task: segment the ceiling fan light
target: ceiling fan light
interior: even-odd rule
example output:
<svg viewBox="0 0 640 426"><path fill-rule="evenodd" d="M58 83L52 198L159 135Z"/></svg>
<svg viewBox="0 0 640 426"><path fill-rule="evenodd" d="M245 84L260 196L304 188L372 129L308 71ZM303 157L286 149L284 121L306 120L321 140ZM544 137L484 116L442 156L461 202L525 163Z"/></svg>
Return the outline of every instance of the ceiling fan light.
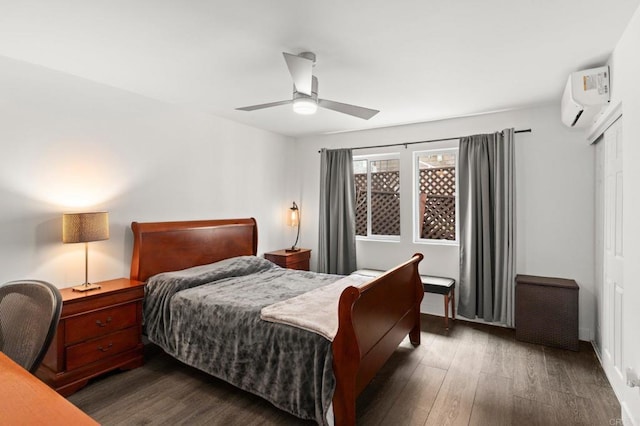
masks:
<svg viewBox="0 0 640 426"><path fill-rule="evenodd" d="M315 113L318 107L317 103L314 99L301 97L294 99L293 104L293 111L299 114L304 115L310 115Z"/></svg>

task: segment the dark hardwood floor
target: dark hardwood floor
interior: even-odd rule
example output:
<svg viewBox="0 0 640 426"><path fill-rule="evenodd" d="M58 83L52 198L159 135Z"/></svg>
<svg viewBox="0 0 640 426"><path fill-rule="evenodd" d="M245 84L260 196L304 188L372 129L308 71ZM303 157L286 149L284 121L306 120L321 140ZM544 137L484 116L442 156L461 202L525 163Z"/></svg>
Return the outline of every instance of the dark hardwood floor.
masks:
<svg viewBox="0 0 640 426"><path fill-rule="evenodd" d="M456 321L448 332L444 330L442 318L425 315L423 321L422 344L415 349L405 340L357 401L358 425L619 425L620 407L589 343L581 342L579 353L515 341L513 330L460 321ZM91 384L70 397L70 401L104 425L182 424L195 425L290 425L309 424L275 408L265 401L182 364L151 345L147 345L146 362L143 367L130 371L116 373L94 380Z"/></svg>

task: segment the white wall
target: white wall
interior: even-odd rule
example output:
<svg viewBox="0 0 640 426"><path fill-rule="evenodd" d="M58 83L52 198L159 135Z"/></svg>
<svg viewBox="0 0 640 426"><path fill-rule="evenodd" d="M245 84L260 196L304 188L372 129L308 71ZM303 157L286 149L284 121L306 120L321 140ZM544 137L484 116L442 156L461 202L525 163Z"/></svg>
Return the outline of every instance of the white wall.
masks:
<svg viewBox="0 0 640 426"><path fill-rule="evenodd" d="M624 202L623 209L624 237L623 236L624 268L623 278L624 286L622 339L623 343L623 366L634 368L640 375L640 339L637 334L640 323L640 226L638 219L640 215L640 166L640 92L638 81L640 72L640 7L636 12L616 47L610 60L612 96L611 105L621 103L623 116L622 132L623 142L623 168L624 172L623 193ZM640 388L631 388L624 386L615 390L623 405L623 419L626 425L640 425Z"/></svg>
<svg viewBox="0 0 640 426"><path fill-rule="evenodd" d="M259 252L290 245L283 214L291 201L287 168L294 143L292 139L211 116L192 112L126 92L35 66L0 57L0 195L0 282L23 278L36 278L50 281L61 288L84 282L84 252L82 244L61 244L61 216L63 212L109 210L111 238L107 241L91 243L89 257L90 281L128 276L132 243L130 222L245 217L256 217L259 229Z"/></svg>
<svg viewBox="0 0 640 426"><path fill-rule="evenodd" d="M332 148L363 146L424 140L498 131L510 127L521 129L532 128L532 133L516 134L517 238L517 273L570 278L575 279L580 286L580 338L586 340L591 340L594 318L594 281L593 276L594 214L593 210L594 150L585 144L582 133L567 129L560 123L559 98L557 105L382 129L303 138L297 141L296 147L301 187L300 197L305 214L300 245L314 249L312 268L316 265L318 226L319 148ZM406 259L416 252L422 252L426 257L421 266L421 273L459 278L459 258L457 246L415 244L411 235L412 223L411 150L440 147L447 144L434 143L395 148L401 155L401 239L400 243L359 241L357 245L359 267L387 268ZM443 314L442 296L426 295L422 308L424 312ZM357 154L376 151L358 150Z"/></svg>

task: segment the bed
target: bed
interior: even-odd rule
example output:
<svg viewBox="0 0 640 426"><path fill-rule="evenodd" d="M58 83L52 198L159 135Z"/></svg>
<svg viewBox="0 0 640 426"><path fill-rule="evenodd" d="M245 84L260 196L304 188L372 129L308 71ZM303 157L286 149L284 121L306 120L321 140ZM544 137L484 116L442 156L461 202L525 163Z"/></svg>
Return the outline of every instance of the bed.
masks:
<svg viewBox="0 0 640 426"><path fill-rule="evenodd" d="M145 326L156 320L161 322L154 340L163 340L163 331L184 343L178 346L163 341L159 344L166 352L184 362L265 398L275 405L303 418L312 418L321 424L354 425L356 418L356 398L408 334L412 344L420 345L420 303L424 294L417 269L423 255L417 254L402 264L359 286L347 286L339 296L336 332L332 342L314 333L285 325L269 323L255 318L255 314L234 326L233 333L223 330L228 314L208 315L209 309L203 307L212 298L211 293L227 294L227 300L237 300L241 309L250 304L261 305L272 296L261 299L257 288L270 289L283 286L286 290L278 290L278 297L312 284L316 280L327 283L334 282L341 277L300 271L285 270L257 257L257 224L253 218L238 219L144 223L132 222L134 241L130 277L147 283ZM280 364L272 373L252 364L258 361L240 363L242 370L227 378L220 361L244 352L256 353L268 360L267 364ZM169 292L171 296L156 306L151 300L158 281L163 285L178 274L180 283L184 283L183 269L198 277L203 284L179 286ZM296 396L295 404L310 398L316 400L315 412L304 416L285 406L269 393L282 385L278 392ZM202 339L205 333L227 333L211 339L224 340L222 349L209 346L202 350L192 344ZM250 270L237 291L231 284L228 269ZM316 354L313 360L282 343L286 338L299 343ZM263 343L264 338L255 339L256 330L242 328L250 322L252 327L268 328L267 334L276 336L275 341ZM311 383L311 388L286 388L287 382L302 375L301 384ZM168 319L154 314L155 310L171 312ZM220 275L221 270L225 271L221 279L207 283L208 277ZM269 286L255 280L258 276L268 278ZM269 346L256 350L256 340ZM183 316L189 309L198 315ZM312 368L297 363L311 362ZM315 376L309 377L307 371L315 371ZM323 395L305 395L314 391ZM283 372L283 362L290 371Z"/></svg>

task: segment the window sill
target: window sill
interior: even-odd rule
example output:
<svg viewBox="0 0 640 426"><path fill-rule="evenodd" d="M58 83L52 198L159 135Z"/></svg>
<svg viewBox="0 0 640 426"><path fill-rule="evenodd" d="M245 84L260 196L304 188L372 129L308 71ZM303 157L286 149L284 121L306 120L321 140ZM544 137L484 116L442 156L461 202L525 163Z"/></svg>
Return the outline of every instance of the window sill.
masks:
<svg viewBox="0 0 640 426"><path fill-rule="evenodd" d="M371 237L356 236L356 241L378 242L397 243L401 242L399 237L379 237L375 236Z"/></svg>
<svg viewBox="0 0 640 426"><path fill-rule="evenodd" d="M414 244L430 245L449 246L459 246L459 241L439 240L414 240Z"/></svg>

